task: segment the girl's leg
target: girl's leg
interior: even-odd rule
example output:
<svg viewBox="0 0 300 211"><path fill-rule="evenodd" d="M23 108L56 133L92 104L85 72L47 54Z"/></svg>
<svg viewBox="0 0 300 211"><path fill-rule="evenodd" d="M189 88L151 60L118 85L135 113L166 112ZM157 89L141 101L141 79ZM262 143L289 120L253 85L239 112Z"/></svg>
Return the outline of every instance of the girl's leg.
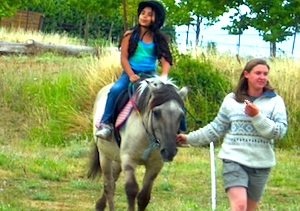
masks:
<svg viewBox="0 0 300 211"><path fill-rule="evenodd" d="M114 106L117 98L119 94L120 93L127 87L129 83L129 78L128 76L124 71L118 80L117 80L111 88L108 94L104 112L100 125L95 135L100 138L108 140L112 133L113 127L111 124Z"/></svg>
<svg viewBox="0 0 300 211"><path fill-rule="evenodd" d="M129 79L128 75L124 72L123 72L119 79L116 81L109 91L106 103L104 113L102 118L101 123L107 123L105 122L111 123L111 120L115 103L116 100L119 94L120 93L125 89L127 88L129 83Z"/></svg>

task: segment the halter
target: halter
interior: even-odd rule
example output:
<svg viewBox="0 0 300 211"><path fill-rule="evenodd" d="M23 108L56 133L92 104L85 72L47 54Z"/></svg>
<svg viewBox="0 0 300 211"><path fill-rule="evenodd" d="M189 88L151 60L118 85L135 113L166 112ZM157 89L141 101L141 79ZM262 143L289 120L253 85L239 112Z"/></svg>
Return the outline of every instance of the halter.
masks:
<svg viewBox="0 0 300 211"><path fill-rule="evenodd" d="M142 123L147 135L148 144L149 144L147 149L144 152L142 156L142 159L145 160L147 159L152 148L159 148L160 144L160 140L156 138L155 132L153 126L153 122L152 114L153 116L152 110L149 111L148 116L150 116L151 120L150 118L151 132L152 132L151 134L149 133L142 117L138 109L134 100L135 98L135 96L132 96L131 93L130 89L127 90L129 90L129 94L130 102L132 103L133 107L137 113ZM133 86L133 84L134 83L130 82L129 87Z"/></svg>
<svg viewBox="0 0 300 211"><path fill-rule="evenodd" d="M150 134L147 129L147 127L146 127L142 117L139 111L133 98L134 97L130 97L130 100L142 123L147 135L148 144L149 144L147 149L144 152L142 156L142 159L145 160L147 159L152 148L159 148L160 144L160 140L156 138L155 132L153 126L153 120L152 116L153 114L151 110L149 112L148 116L150 116L151 130L152 133Z"/></svg>

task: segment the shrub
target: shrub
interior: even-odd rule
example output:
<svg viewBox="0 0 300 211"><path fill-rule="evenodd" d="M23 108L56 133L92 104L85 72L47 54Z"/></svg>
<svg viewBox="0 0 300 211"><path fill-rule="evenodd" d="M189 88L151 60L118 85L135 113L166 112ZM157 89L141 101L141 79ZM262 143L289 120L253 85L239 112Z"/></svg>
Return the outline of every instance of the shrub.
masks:
<svg viewBox="0 0 300 211"><path fill-rule="evenodd" d="M212 64L203 57L199 59L195 59L188 55L181 55L181 56L176 63L172 68L170 72L170 77L174 80L176 84L181 87L187 85L192 85L186 101L185 107L191 114L197 118L202 120L203 126L213 120L217 113L225 95L229 92L231 87L230 83L224 75L214 67L213 68ZM197 126L191 115L187 114L188 126L189 130L197 129L199 125Z"/></svg>

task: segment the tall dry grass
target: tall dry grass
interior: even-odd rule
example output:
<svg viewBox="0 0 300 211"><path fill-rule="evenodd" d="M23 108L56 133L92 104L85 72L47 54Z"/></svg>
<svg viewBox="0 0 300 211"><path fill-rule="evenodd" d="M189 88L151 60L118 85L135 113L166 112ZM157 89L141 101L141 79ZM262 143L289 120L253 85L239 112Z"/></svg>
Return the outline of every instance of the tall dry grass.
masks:
<svg viewBox="0 0 300 211"><path fill-rule="evenodd" d="M0 27L0 40L11 42L19 42L23 43L31 39L40 42L58 44L83 45L83 41L75 37L72 37L65 34L53 33L48 34L40 32L41 31L27 31L23 29L19 28L18 29L14 28L8 29Z"/></svg>

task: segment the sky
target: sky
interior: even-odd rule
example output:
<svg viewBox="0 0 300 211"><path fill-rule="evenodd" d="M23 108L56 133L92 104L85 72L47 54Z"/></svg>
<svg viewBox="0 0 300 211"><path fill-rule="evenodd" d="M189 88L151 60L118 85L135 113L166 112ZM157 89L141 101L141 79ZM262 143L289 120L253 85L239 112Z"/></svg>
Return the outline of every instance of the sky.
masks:
<svg viewBox="0 0 300 211"><path fill-rule="evenodd" d="M237 54L238 35L228 35L228 30L222 30L221 28L230 24L229 16L234 13L233 12L226 13L220 18L220 22L208 27L201 24L200 33L200 37L199 39L203 46L207 46L207 42L215 42L219 52L229 52L233 54ZM256 29L252 28L246 30L241 37L240 46L240 55L250 55L260 57L269 57L270 53L270 44L264 41ZM287 56L292 57L300 57L300 34L299 37L296 37L294 52L292 56L293 36L288 37L289 40L285 41L281 43L277 43L277 50L279 50L284 51ZM176 28L177 36L177 41L179 45L179 49L184 52L186 49L186 38L187 26L181 26ZM190 27L189 34L189 42L194 47L196 38L194 29ZM277 51L277 55L281 54Z"/></svg>

